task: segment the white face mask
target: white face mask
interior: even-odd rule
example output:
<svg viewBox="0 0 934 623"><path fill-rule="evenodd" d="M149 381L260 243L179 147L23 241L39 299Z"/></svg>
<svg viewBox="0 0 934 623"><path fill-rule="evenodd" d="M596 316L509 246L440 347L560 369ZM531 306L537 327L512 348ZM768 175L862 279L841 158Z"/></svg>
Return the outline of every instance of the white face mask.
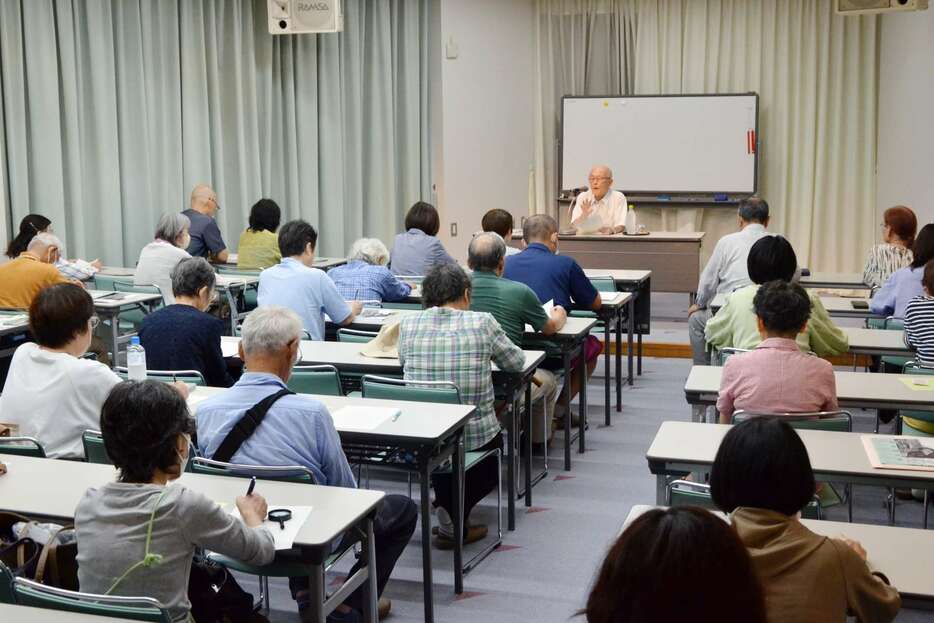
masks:
<svg viewBox="0 0 934 623"><path fill-rule="evenodd" d="M300 341L296 350L295 355L293 359L293 367L299 364L301 360L301 356Z"/></svg>
<svg viewBox="0 0 934 623"><path fill-rule="evenodd" d="M183 472L187 463L190 452L191 440L190 436L186 434L182 434L185 438L186 442L186 451L184 456L178 451L176 446L176 453L178 457L179 461L179 471Z"/></svg>

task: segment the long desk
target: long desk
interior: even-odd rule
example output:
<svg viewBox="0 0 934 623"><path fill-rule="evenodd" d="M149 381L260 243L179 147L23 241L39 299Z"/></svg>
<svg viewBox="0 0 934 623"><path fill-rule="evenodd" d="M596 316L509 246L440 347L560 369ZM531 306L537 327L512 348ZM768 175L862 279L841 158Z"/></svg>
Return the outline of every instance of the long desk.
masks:
<svg viewBox="0 0 934 623"><path fill-rule="evenodd" d="M818 481L898 488L934 489L934 472L914 470L891 470L873 469L858 433L798 429L797 432L807 449L815 476ZM689 422L667 421L662 423L646 455L650 472L656 476L656 503L665 504L667 476L691 471L704 472L709 471L723 437L732 426L728 425Z"/></svg>
<svg viewBox="0 0 934 623"><path fill-rule="evenodd" d="M0 311L0 359L12 354L17 346L24 340L29 330L28 314L25 310L21 311Z"/></svg>
<svg viewBox="0 0 934 623"><path fill-rule="evenodd" d="M870 288L863 280L863 275L860 273L842 273L820 272L812 272L810 275L801 277L799 282L803 287L808 288L842 289L863 290L869 290Z"/></svg>
<svg viewBox="0 0 934 623"><path fill-rule="evenodd" d="M430 478L433 471L451 458L455 476L452 480L453 518L455 535L463 533L462 490L464 467L464 455L461 440L463 430L475 411L474 406L415 402L404 402L337 396L314 395L315 399L321 401L331 413L346 406L359 405L399 408L403 412L397 419L384 422L373 430L338 428L342 445L349 462L418 473L420 485L421 528L424 608L425 621L433 621L433 587L431 557ZM462 565L463 545L461 539L456 539L454 550L454 587L457 594L464 592ZM196 387L188 398L189 407L194 413L202 401L225 390L221 388ZM415 459L407 460L405 454L411 454Z"/></svg>
<svg viewBox="0 0 934 623"><path fill-rule="evenodd" d="M869 560L873 567L885 573L902 598L903 607L929 610L934 608L934 586L930 581L929 562L934 556L934 532L920 529L819 520L801 519L801 523L814 533L832 538L846 537L860 542L867 552ZM634 505L627 517L622 530L642 514L658 506ZM717 515L727 519L722 513L716 512Z"/></svg>
<svg viewBox="0 0 934 623"><path fill-rule="evenodd" d="M904 341L904 332L900 330L888 330L847 327L840 327L849 340L849 352L856 354L863 354L875 356L889 356L910 357L914 356L914 351L907 346Z"/></svg>
<svg viewBox="0 0 934 623"><path fill-rule="evenodd" d="M515 530L515 501L517 497L516 450L518 443L517 402L520 392L527 388L533 375L545 356L544 351L525 351L524 369L518 373L505 373L493 363L493 380L500 396L505 396L506 402L512 406L506 421L507 489L509 494L507 504L509 530ZM398 358L373 358L359 354L365 344L346 342L327 342L302 340L300 344L301 363L308 365L333 365L342 373L371 374L402 377L403 368ZM524 459L525 487L525 504L528 508L532 505L531 482L532 457L530 452L531 434L526 434L527 446ZM222 337L221 347L225 357L238 356L237 347L240 341L240 337ZM525 430L530 431L531 421L530 392L525 407Z"/></svg>
<svg viewBox="0 0 934 623"><path fill-rule="evenodd" d="M109 346L112 354L111 361L111 366L116 366L118 359L119 344L129 341L133 334L120 335L119 314L128 308L139 308L145 313L150 313L162 298L161 294L153 294L129 292L116 293L111 291L95 290L87 290L92 297L96 314L109 325Z"/></svg>
<svg viewBox="0 0 934 623"><path fill-rule="evenodd" d="M600 269L584 268L584 273L588 278L601 277L612 277L618 290L632 293L635 299L631 310L634 316L633 321L633 331L637 337L637 375L642 375L643 337L651 332L651 282L652 270ZM629 380L632 385L632 342L629 341ZM621 410L620 397L618 393L617 398L617 410ZM617 362L621 356L617 351Z"/></svg>
<svg viewBox="0 0 934 623"><path fill-rule="evenodd" d="M868 308L862 309L858 309L852 306L854 301L868 303L869 299L865 299L831 296L820 296L820 300L830 316L834 317L857 318L863 319L868 318L876 318L881 317L871 312ZM720 293L716 295L710 304L710 310L715 314L725 304L726 300L729 295Z"/></svg>
<svg viewBox="0 0 934 623"><path fill-rule="evenodd" d="M571 235L559 234L559 246L561 254L573 257L580 265L595 269L618 269L626 266L637 267L652 271L654 290L664 292L695 293L700 269L700 248L705 232L665 232L657 231L644 236L612 235ZM521 235L514 234L510 245L521 249Z"/></svg>
<svg viewBox="0 0 934 623"><path fill-rule="evenodd" d="M345 264L348 258L332 257L322 257L315 257L313 261L313 267L326 271L331 270L329 269ZM238 253L229 253L227 261L223 264L217 263L216 266L227 268L229 273L231 269L238 269ZM242 269L246 275L251 272L259 272L250 269Z"/></svg>
<svg viewBox="0 0 934 623"><path fill-rule="evenodd" d="M309 579L311 594L311 621L324 621L327 614L343 601L350 591L366 582L370 593L368 614L372 623L376 623L376 576L366 564L330 599L325 599L324 563L330 553L331 544L349 529L359 525L368 534L365 560L375 560L372 523L378 505L384 496L383 492L262 480L257 489L269 502L271 507L284 504L311 506L315 509L310 519L304 523L295 540L295 546L301 550L303 559L314 570ZM4 510L70 522L73 518L75 509L87 489L114 481L116 473L112 466L69 461L0 455L0 460L8 465L8 474L0 478L0 505ZM178 482L221 504L230 505L244 490L243 480L236 478L184 473Z"/></svg>

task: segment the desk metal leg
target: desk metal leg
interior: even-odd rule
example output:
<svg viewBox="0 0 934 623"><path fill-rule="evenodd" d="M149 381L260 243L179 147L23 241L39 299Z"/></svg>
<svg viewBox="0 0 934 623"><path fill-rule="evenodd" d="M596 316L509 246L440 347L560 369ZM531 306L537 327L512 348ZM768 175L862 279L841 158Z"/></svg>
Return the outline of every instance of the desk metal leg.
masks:
<svg viewBox="0 0 934 623"><path fill-rule="evenodd" d="M570 391L572 370L571 367L571 359L569 351L563 350L562 355L565 374L564 393L565 397L564 404L565 411L564 432L564 437L565 471L571 471L571 432L572 420Z"/></svg>
<svg viewBox="0 0 934 623"><path fill-rule="evenodd" d="M236 336L237 321L239 316L239 311L236 305L235 299L231 291L231 288L228 287L223 290L229 306L230 316L230 336Z"/></svg>
<svg viewBox="0 0 934 623"><path fill-rule="evenodd" d="M454 557L454 587L456 595L463 593L463 543L464 527L466 519L464 511L464 483L465 449L460 435L458 435L452 457L452 485L452 496L454 508L453 524L455 533Z"/></svg>
<svg viewBox="0 0 934 623"><path fill-rule="evenodd" d="M587 426L587 370L586 351L583 341L580 347L579 355L580 363L579 371L580 376L579 407L579 453L585 453L585 433Z"/></svg>
<svg viewBox="0 0 934 623"><path fill-rule="evenodd" d="M611 367L610 342L610 320L612 316L604 317L604 338L605 390L605 426L611 426ZM616 345L617 350L621 347L617 340ZM618 314L617 316L617 326L618 324Z"/></svg>
<svg viewBox="0 0 934 623"><path fill-rule="evenodd" d="M324 569L322 564L314 564L309 577L309 597L310 601L308 609L303 612L303 621L310 622L321 622L325 621L324 605L326 598L326 591L324 573Z"/></svg>
<svg viewBox="0 0 934 623"><path fill-rule="evenodd" d="M509 531L515 530L516 471L516 448L518 404L514 390L509 390L507 404L510 411L506 423L506 438L507 482L507 527ZM530 435L532 431L526 430L526 436Z"/></svg>
<svg viewBox="0 0 934 623"><path fill-rule="evenodd" d="M426 457L419 457L422 464L420 476L420 495L423 583L424 620L428 623L433 623L433 581L431 553L431 525L430 502L430 460Z"/></svg>
<svg viewBox="0 0 934 623"><path fill-rule="evenodd" d="M662 506L666 504L667 477L664 475L656 475L656 505Z"/></svg>
<svg viewBox="0 0 934 623"><path fill-rule="evenodd" d="M616 404L616 411L621 413L622 407L621 399L622 379L622 355L621 351L622 337L622 307L620 307L617 315L615 329L615 343L616 347L615 360L615 366ZM629 312L631 315L631 308Z"/></svg>
<svg viewBox="0 0 934 623"><path fill-rule="evenodd" d="M635 299L630 299L629 304L629 310L627 326L628 363L628 381L630 386L634 384L633 373L633 368L634 346L633 342L635 307ZM641 376L641 334L640 337L640 348L639 373Z"/></svg>
<svg viewBox="0 0 934 623"><path fill-rule="evenodd" d="M691 421L698 423L704 423L706 418L706 405L691 405L691 410L692 414Z"/></svg>
<svg viewBox="0 0 934 623"><path fill-rule="evenodd" d="M638 350L637 369L637 373L640 377L642 374L643 347L643 337L640 332L638 335Z"/></svg>
<svg viewBox="0 0 934 623"><path fill-rule="evenodd" d="M525 503L525 507L531 507L532 503L532 484L531 480L532 462L532 448L533 444L531 431L532 429L532 416L531 383L528 383L525 388L525 414L524 427L527 432L525 448L526 452L524 465ZM551 422L546 422L546 429L551 426Z"/></svg>
<svg viewBox="0 0 934 623"><path fill-rule="evenodd" d="M118 366L119 336L119 310L118 312L110 316L110 324L111 332L110 330L111 353L111 367L113 368Z"/></svg>
<svg viewBox="0 0 934 623"><path fill-rule="evenodd" d="M366 607L364 614L364 621L367 623L378 623L379 619L377 606L378 594L376 564L375 541L373 522L373 515L366 520L367 540L367 552L366 556L367 570L367 574L366 587L364 592Z"/></svg>

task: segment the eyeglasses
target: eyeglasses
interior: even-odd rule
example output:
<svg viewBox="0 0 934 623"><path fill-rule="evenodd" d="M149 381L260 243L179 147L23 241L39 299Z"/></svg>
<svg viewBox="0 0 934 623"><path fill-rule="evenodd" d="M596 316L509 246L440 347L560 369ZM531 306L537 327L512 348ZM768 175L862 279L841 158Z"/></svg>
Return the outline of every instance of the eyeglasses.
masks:
<svg viewBox="0 0 934 623"><path fill-rule="evenodd" d="M611 179L611 178L604 176L589 176L587 181L600 181L607 180Z"/></svg>
<svg viewBox="0 0 934 623"><path fill-rule="evenodd" d="M89 324L91 329L94 330L98 327L100 323L100 319L98 316L94 315L89 318Z"/></svg>

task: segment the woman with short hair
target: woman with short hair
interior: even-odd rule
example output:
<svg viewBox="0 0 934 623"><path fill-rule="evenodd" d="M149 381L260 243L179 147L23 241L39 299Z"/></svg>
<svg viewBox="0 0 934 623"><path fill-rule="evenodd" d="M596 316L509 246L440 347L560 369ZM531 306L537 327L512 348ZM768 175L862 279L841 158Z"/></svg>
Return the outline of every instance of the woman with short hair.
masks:
<svg viewBox="0 0 934 623"><path fill-rule="evenodd" d="M237 267L242 269L261 270L278 264L281 260L281 254L278 243L277 231L280 224L281 210L277 203L271 199L263 198L258 201L252 206L249 217L248 227L240 236L237 253L238 257Z"/></svg>
<svg viewBox="0 0 934 623"><path fill-rule="evenodd" d="M873 297L870 301L870 311L874 314L881 316L893 316L904 319L907 303L916 297L923 295L922 279L925 265L934 258L934 223L929 223L922 228L914 242L912 249L913 259L909 265L894 272Z"/></svg>
<svg viewBox="0 0 934 623"><path fill-rule="evenodd" d="M872 247L867 257L863 273L863 281L872 288L877 288L887 281L892 273L911 264L913 259L912 248L917 230L917 217L910 208L899 205L887 209L883 215L883 243Z"/></svg>
<svg viewBox="0 0 934 623"><path fill-rule="evenodd" d="M175 303L172 287L171 273L180 261L191 257L186 249L190 241L190 220L184 213L164 213L160 218L155 231L154 240L146 245L141 251L134 275L134 285L153 285L159 288L166 306Z"/></svg>
<svg viewBox="0 0 934 623"><path fill-rule="evenodd" d="M898 591L889 585L887 577L869 566L865 550L855 541L831 538L815 534L799 521L799 511L814 497L815 479L805 446L793 428L781 419L759 417L742 422L727 432L720 445L711 471L711 494L716 505L730 516L734 528L749 552L753 566L765 592L768 620L773 623L845 622L848 615L863 623L887 623L895 619L901 604Z"/></svg>
<svg viewBox="0 0 934 623"><path fill-rule="evenodd" d="M392 247L390 268L395 275L425 276L432 267L442 264L457 262L447 253L437 235L440 229L440 217L435 207L425 202L419 201L412 206L406 214L404 226L406 231L396 236Z"/></svg>
<svg viewBox="0 0 934 623"><path fill-rule="evenodd" d="M389 260L389 252L380 240L372 238L361 238L354 242L350 250L347 264L330 269L327 274L332 280L343 298L349 300L384 302L393 302L402 300L410 294L411 286L397 278L386 266Z"/></svg>
<svg viewBox="0 0 934 623"><path fill-rule="evenodd" d="M269 564L275 556L274 536L262 525L266 516L267 502L257 493L235 499L242 520L214 500L180 485L170 483L180 477L188 459L191 434L195 431L185 399L166 385L155 381L128 381L114 387L101 409L100 426L106 453L120 473L117 481L87 490L75 510L75 527L78 550L78 577L81 590L88 593L153 597L168 609L174 622L189 621L188 585L194 553L199 547L255 565Z"/></svg>

